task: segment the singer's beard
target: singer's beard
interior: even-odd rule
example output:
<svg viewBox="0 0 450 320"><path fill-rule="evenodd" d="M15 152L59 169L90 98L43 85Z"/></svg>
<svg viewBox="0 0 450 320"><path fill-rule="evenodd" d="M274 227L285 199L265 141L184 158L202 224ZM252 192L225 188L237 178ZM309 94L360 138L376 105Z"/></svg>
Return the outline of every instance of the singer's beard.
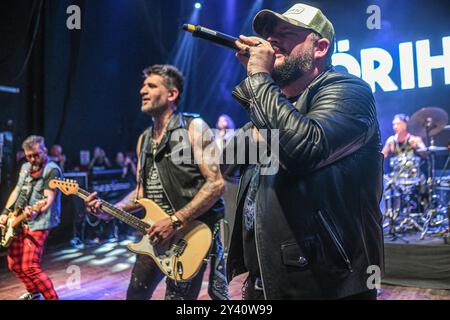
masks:
<svg viewBox="0 0 450 320"><path fill-rule="evenodd" d="M274 67L271 75L275 82L280 88L284 88L292 83L302 77L313 68L314 61L313 54L313 50L309 51L306 51L295 57L286 56L283 64Z"/></svg>
<svg viewBox="0 0 450 320"><path fill-rule="evenodd" d="M46 156L45 158L38 162L32 163L30 163L30 173L32 174L36 174L43 169L47 162L48 162L48 158Z"/></svg>

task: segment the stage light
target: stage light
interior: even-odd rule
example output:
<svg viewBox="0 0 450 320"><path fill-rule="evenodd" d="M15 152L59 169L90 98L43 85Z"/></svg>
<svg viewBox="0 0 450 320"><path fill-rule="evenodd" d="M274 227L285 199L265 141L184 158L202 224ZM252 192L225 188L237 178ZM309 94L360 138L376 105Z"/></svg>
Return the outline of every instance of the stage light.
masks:
<svg viewBox="0 0 450 320"><path fill-rule="evenodd" d="M119 264L115 264L110 270L113 272L120 272L128 269L131 268L131 264L127 263L117 263Z"/></svg>
<svg viewBox="0 0 450 320"><path fill-rule="evenodd" d="M113 256L120 255L128 251L126 250L128 249L123 248L120 248L116 249L105 254L105 256L110 257L108 256Z"/></svg>
<svg viewBox="0 0 450 320"><path fill-rule="evenodd" d="M101 246L93 251L94 254L100 254L108 252L114 250L117 245L116 243L108 243L101 245Z"/></svg>
<svg viewBox="0 0 450 320"><path fill-rule="evenodd" d="M92 260L96 258L96 256L94 255L86 255L81 257L80 257L73 260L71 260L72 265L73 264L76 264Z"/></svg>
<svg viewBox="0 0 450 320"><path fill-rule="evenodd" d="M119 243L121 246L125 246L129 244L130 243L136 242L135 241L134 237L133 240L129 239L126 239L122 241Z"/></svg>
<svg viewBox="0 0 450 320"><path fill-rule="evenodd" d="M94 259L89 262L90 266L91 265L97 266L106 265L118 259L118 257L105 257L107 258L98 259Z"/></svg>
<svg viewBox="0 0 450 320"><path fill-rule="evenodd" d="M57 252L50 254L53 256L57 256L67 254L75 253L80 251L79 249L75 248L71 248L69 249L64 249Z"/></svg>
<svg viewBox="0 0 450 320"><path fill-rule="evenodd" d="M182 71L185 76L185 84L184 92L190 92L190 83L197 83L195 76L195 72L199 63L197 59L191 59L196 56L196 50L198 41L193 41L190 33L184 32L180 32L178 39L171 52L168 59L169 63L177 66ZM190 16L187 20L187 22L194 25L198 24L200 15L202 11L201 9L201 2L196 2L193 8ZM197 100L195 90L194 89L189 96L189 99Z"/></svg>
<svg viewBox="0 0 450 320"><path fill-rule="evenodd" d="M74 252L76 253L67 254L60 256L54 259L54 261L59 261L72 259L77 258L83 255L83 253L81 252Z"/></svg>
<svg viewBox="0 0 450 320"><path fill-rule="evenodd" d="M215 58L221 61L220 66L217 66L217 71L213 71L215 75L210 82L210 88L220 88L220 93L216 90L209 90L204 94L200 100L191 99L192 103L195 103L198 110L208 110L210 105L216 103L217 99L220 98L225 100L229 99L229 88L233 88L235 84L240 82L241 73L237 71L241 68L232 51L226 50L221 50L221 55ZM240 34L244 35L253 33L252 26L253 18L262 8L264 0L255 0L245 19L236 23L237 20L242 18L236 14L237 4L238 0L228 0L226 3L226 20L228 24L228 29L223 31L236 35ZM240 24L240 28L235 26Z"/></svg>

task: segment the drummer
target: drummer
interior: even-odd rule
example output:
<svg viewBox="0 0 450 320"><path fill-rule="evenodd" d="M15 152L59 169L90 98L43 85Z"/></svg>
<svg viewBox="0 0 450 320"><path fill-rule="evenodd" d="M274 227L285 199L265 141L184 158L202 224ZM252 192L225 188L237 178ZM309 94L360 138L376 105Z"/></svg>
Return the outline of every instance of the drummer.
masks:
<svg viewBox="0 0 450 320"><path fill-rule="evenodd" d="M382 151L384 155L385 159L390 155L397 156L414 156L417 150L426 148L424 143L421 137L412 135L408 132L407 125L409 118L406 114L396 114L393 119L392 124L393 129L395 134L391 136L387 139L384 147Z"/></svg>

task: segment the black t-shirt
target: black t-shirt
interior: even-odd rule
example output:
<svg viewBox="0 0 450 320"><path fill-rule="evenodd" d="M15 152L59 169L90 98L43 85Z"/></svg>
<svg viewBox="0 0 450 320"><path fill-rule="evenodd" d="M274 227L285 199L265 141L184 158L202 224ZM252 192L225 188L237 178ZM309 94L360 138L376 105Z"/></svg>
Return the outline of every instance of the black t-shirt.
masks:
<svg viewBox="0 0 450 320"><path fill-rule="evenodd" d="M172 206L165 191L160 178L159 172L156 165L156 161L153 161L153 165L150 161L146 161L146 174L144 183L144 187L145 197L153 201L162 209L168 214L171 215L175 213L175 210ZM151 148L154 159L155 157L157 147L156 143L152 139L151 144Z"/></svg>

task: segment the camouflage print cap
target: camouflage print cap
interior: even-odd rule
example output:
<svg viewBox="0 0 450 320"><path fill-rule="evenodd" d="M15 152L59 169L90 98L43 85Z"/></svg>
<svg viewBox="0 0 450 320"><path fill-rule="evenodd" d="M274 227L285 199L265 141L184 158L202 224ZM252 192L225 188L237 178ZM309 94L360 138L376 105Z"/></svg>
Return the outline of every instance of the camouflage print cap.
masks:
<svg viewBox="0 0 450 320"><path fill-rule="evenodd" d="M270 10L265 9L257 13L253 21L253 28L256 33L262 36L267 36L273 29L277 21L282 20L292 25L302 28L308 29L316 32L324 38L328 39L332 44L334 40L334 28L332 24L322 12L322 11L314 7L301 3L297 3L284 13L280 14Z"/></svg>

